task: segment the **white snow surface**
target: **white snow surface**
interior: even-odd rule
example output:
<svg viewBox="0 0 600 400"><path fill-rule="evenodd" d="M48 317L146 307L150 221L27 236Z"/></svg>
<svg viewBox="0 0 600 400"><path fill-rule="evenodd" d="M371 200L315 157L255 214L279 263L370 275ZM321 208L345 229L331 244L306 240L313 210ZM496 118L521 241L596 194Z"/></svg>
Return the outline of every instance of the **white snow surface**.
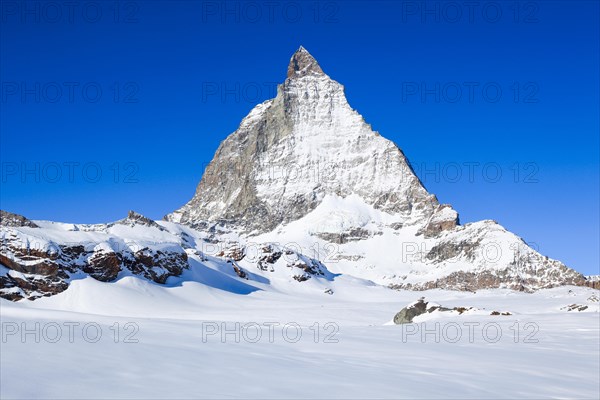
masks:
<svg viewBox="0 0 600 400"><path fill-rule="evenodd" d="M291 277L298 273L297 262L310 263L311 251L328 253L332 248L314 248L314 237L305 236L309 225L317 232L343 232L347 221L366 229L389 223L391 217L352 197L328 198L307 217L279 229L277 243L270 242L273 250L285 253L264 271L256 267L265 247L234 236L220 238L246 244L247 257L237 262L216 253L228 246L203 241L204 234L182 225L159 221L157 226L117 224L79 225L35 221L41 228L2 228L3 237L18 237L31 245L50 246L72 242L83 243L102 251L149 246L155 249L184 247L189 259L189 269L161 285L123 270L115 282L101 282L83 274L71 276L69 289L54 296L15 302L0 299L1 335L0 398L9 398L430 398L598 398L600 320L598 290L580 287L558 287L529 294L502 289L465 292L434 290L419 292L391 290L363 278L379 275L367 266L360 269L322 253L323 273L300 283ZM386 257L392 257L396 236L391 231L366 240L344 244L354 252L363 252L385 272L394 273L409 266L385 264ZM436 312L416 317L413 324L397 326L389 323L397 312L423 296L428 302L446 307L474 307L468 312ZM249 274L244 280L233 272L234 264ZM491 316L491 311L510 312L510 316ZM493 231L502 237L508 234L499 226ZM20 274L2 267L0 274ZM414 267L425 275L438 273Z"/></svg>
<svg viewBox="0 0 600 400"><path fill-rule="evenodd" d="M599 291L577 287L562 287L529 294L499 289L475 293L434 290L419 293L394 291L377 286L351 285L336 289L336 295L256 291L242 295L200 282L208 279L198 265L185 278L173 280L166 288L136 277L125 277L114 283L101 283L90 278L73 281L69 290L52 297L14 303L0 299L0 315L3 332L0 375L0 398L57 398L80 399L103 398L526 398L598 398L600 368L598 303L590 299ZM420 297L447 307L470 305L486 312L430 315L427 321L406 325L386 324L400 309ZM589 305L585 312L568 312L560 308L573 303ZM511 311L512 316L489 316L492 310ZM35 332L39 322L39 344L33 332L22 336L22 328ZM271 342L267 323L275 323ZM221 337L224 328L238 333ZM319 323L319 336L315 343L315 323ZM66 323L74 327L71 342ZM209 327L220 330L208 336ZM262 337L255 342L259 328ZM470 340L469 325L474 329ZM54 342L60 327L61 336ZM302 334L296 342L296 331Z"/></svg>

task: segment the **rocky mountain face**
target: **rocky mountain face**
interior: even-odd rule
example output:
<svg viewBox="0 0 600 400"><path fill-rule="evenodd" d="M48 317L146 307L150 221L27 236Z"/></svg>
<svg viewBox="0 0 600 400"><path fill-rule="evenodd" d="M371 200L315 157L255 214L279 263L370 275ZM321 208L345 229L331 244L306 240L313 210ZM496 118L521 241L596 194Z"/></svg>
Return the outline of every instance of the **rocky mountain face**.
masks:
<svg viewBox="0 0 600 400"><path fill-rule="evenodd" d="M586 286L588 286L596 289L600 289L600 275L592 275L590 276L586 276L586 280L587 282Z"/></svg>
<svg viewBox="0 0 600 400"><path fill-rule="evenodd" d="M0 264L9 269L4 276L0 276L0 296L17 300L24 297L31 298L56 294L65 290L71 277L79 273L83 273L100 281L106 282L115 280L123 270L146 278L158 283L164 283L169 276L178 276L187 266L187 256L183 249L156 244L152 246L132 245L117 242L114 238L101 239L94 233L102 233L108 236L112 227L119 225L129 226L142 225L160 227L154 222L134 212L130 212L127 218L112 224L96 225L70 226L66 232L53 230L52 224L42 227L19 215L3 212L0 229L1 237ZM60 229L64 226L56 224Z"/></svg>
<svg viewBox="0 0 600 400"><path fill-rule="evenodd" d="M37 228L38 226L34 223L26 218L20 215L4 211L5 210L0 210L0 219L2 226L11 227L28 227Z"/></svg>
<svg viewBox="0 0 600 400"><path fill-rule="evenodd" d="M430 218L438 206L437 198L426 191L412 170L401 150L393 143L372 130L363 117L350 107L344 95L344 87L324 73L315 59L302 47L291 57L285 82L279 85L276 98L257 105L242 122L238 130L224 140L207 168L192 200L180 209L167 216L166 220L201 227L218 225L241 232L257 234L268 232L281 224L299 219L314 210L327 195L346 196L355 194L377 209L398 215L401 223L412 223Z"/></svg>

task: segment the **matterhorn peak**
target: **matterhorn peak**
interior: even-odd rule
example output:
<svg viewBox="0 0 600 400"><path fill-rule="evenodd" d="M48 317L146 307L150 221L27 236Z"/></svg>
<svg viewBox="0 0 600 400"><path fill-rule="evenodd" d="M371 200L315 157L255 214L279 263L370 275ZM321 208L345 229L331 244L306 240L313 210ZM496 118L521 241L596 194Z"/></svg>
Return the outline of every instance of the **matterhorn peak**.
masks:
<svg viewBox="0 0 600 400"><path fill-rule="evenodd" d="M302 77L311 74L324 74L324 73L315 58L301 45L299 48L292 56L288 67L287 78Z"/></svg>
<svg viewBox="0 0 600 400"><path fill-rule="evenodd" d="M398 146L375 131L347 102L342 85L325 74L308 51L301 47L291 57L286 82L278 87L277 96L256 106L235 131L223 141L205 172L193 198L185 205L165 218L169 221L209 231L210 239L219 241L221 236L275 242L297 243L303 248L334 245L335 257L330 259L338 272L349 273L394 288L425 290L439 288L466 290L501 287L523 290L567 284L587 284L583 276L559 262L543 256L525 244L522 239L495 223L484 221L460 225L458 213L426 190ZM497 257L489 256L493 248Z"/></svg>
<svg viewBox="0 0 600 400"><path fill-rule="evenodd" d="M389 214L399 223L406 225L428 221L438 206L437 198L427 192L411 169L401 150L393 143L372 130L361 115L350 107L344 94L343 86L324 73L315 59L303 46L292 55L288 68L288 79L278 88L277 97L256 106L242 122L239 128L222 142L213 159L207 168L192 200L165 218L170 221L182 223L197 227L216 224L225 229L232 229L249 234L267 233L280 225L295 221L309 214L326 198L344 198L354 195L370 207Z"/></svg>

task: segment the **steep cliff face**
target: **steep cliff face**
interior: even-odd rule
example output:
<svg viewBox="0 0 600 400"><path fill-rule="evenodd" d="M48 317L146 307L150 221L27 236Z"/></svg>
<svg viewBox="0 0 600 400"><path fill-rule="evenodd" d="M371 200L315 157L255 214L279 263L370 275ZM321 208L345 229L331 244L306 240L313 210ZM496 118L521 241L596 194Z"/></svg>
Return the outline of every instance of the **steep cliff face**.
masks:
<svg viewBox="0 0 600 400"><path fill-rule="evenodd" d="M363 117L350 107L345 97L343 86L326 75L315 60L303 47L291 57L286 81L279 86L276 98L257 105L242 122L239 128L221 144L198 186L194 198L182 208L167 216L167 220L197 226L216 223L246 233L265 233L281 224L299 219L315 209L327 195L346 196L354 194L376 208L397 215L400 223L409 224L428 219L438 205L436 198L425 190L411 168L401 150L393 143L372 130Z"/></svg>

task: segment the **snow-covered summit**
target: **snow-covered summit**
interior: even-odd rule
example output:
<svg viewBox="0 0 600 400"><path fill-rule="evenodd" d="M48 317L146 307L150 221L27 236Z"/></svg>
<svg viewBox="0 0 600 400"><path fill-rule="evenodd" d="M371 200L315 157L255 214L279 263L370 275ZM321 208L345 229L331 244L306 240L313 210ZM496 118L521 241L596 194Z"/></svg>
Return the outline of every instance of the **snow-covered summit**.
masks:
<svg viewBox="0 0 600 400"><path fill-rule="evenodd" d="M393 143L375 132L347 102L343 86L326 75L311 54L302 47L292 56L288 69L288 78L279 86L276 98L256 106L244 120L238 129L222 142L213 159L207 168L192 200L180 209L167 216L167 220L201 227L215 224L247 233L262 233L270 231L279 225L299 219L315 209L328 194L343 197L355 194L377 209L396 214L400 223L411 224L429 218L438 206L436 198L427 192L414 173L401 150Z"/></svg>
<svg viewBox="0 0 600 400"><path fill-rule="evenodd" d="M424 188L399 147L379 134L348 104L342 85L329 77L306 49L300 47L291 57L286 80L278 86L277 97L256 106L242 122L238 129L223 141L205 172L193 198L180 209L166 216L167 220L214 232L232 232L242 237L273 241L292 241L307 249L319 248L321 257L330 261L329 268L396 288L420 289L437 287L466 290L488 287L507 287L524 290L567 284L585 284L585 278L558 261L549 259L529 247L523 240L491 220L460 226L458 214L450 205L442 204ZM324 249L335 244L334 259Z"/></svg>

